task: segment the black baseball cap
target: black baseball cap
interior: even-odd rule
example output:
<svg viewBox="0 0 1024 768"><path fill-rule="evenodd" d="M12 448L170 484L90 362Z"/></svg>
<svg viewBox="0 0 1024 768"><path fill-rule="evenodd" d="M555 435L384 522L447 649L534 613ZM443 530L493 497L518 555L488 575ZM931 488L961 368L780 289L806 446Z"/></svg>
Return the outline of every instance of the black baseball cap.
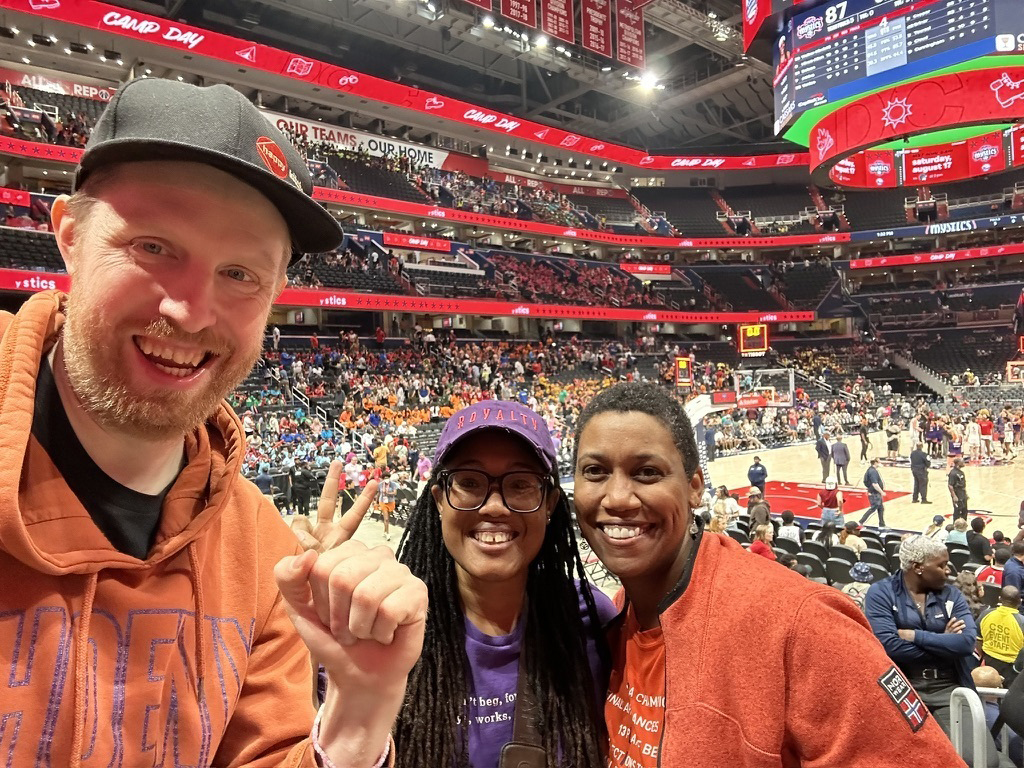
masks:
<svg viewBox="0 0 1024 768"><path fill-rule="evenodd" d="M75 176L74 189L79 189L94 170L117 163L162 160L192 161L207 164L224 171L257 189L278 209L288 226L293 248L292 263L306 253L330 251L339 246L344 238L339 224L321 205L312 199L313 181L302 157L279 130L239 92L227 85L200 87L181 82L156 78L138 78L119 88L92 131Z"/></svg>

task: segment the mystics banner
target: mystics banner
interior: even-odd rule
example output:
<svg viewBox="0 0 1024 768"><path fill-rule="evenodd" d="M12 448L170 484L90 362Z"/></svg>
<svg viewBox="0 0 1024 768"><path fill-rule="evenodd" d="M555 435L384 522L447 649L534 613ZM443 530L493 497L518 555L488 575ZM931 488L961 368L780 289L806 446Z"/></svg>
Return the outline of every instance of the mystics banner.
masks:
<svg viewBox="0 0 1024 768"><path fill-rule="evenodd" d="M460 170L479 176L488 169L485 159L472 157L429 146L403 142L387 137L264 110L268 119L285 133L300 136L312 141L328 143L345 150L356 151L362 148L371 156L384 156L389 154L409 157L416 165L427 165L433 168L449 170Z"/></svg>
<svg viewBox="0 0 1024 768"><path fill-rule="evenodd" d="M990 133L967 140L967 163L969 175L973 177L1000 170L1006 167L1006 155L1004 147L1002 131L994 131Z"/></svg>
<svg viewBox="0 0 1024 768"><path fill-rule="evenodd" d="M501 0L500 5L500 11L501 15L511 20L532 28L537 27L536 4L536 0Z"/></svg>
<svg viewBox="0 0 1024 768"><path fill-rule="evenodd" d="M634 8L630 0L617 0L616 9L616 36L617 58L620 62L642 70L646 67L645 52L644 16L642 8Z"/></svg>
<svg viewBox="0 0 1024 768"><path fill-rule="evenodd" d="M767 322L812 322L815 318L814 312L761 313L757 312L686 312L608 307L533 304L485 300L358 293L349 291L286 288L274 303L279 306L316 307L327 309L346 309L360 311L381 311L386 310L427 313L607 320L618 320L638 322L703 323L755 322L761 319ZM33 292L53 289L66 290L71 283L68 275L8 269L0 269L0 289Z"/></svg>
<svg viewBox="0 0 1024 768"><path fill-rule="evenodd" d="M570 43L575 43L575 36L573 0L540 0L541 18L541 28L544 33L559 40Z"/></svg>
<svg viewBox="0 0 1024 768"><path fill-rule="evenodd" d="M581 0L581 43L585 49L608 58L613 56L611 21L612 17L611 0Z"/></svg>
<svg viewBox="0 0 1024 768"><path fill-rule="evenodd" d="M81 83L61 77L57 77L36 73L29 73L0 67L0 80L16 86L24 87L46 92L106 102L110 100L117 89L117 85L97 85Z"/></svg>

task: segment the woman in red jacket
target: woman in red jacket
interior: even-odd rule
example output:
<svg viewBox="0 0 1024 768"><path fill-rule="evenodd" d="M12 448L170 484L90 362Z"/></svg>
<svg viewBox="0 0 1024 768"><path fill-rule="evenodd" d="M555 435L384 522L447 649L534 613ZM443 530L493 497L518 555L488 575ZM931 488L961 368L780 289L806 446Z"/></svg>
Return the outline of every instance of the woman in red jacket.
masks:
<svg viewBox="0 0 1024 768"><path fill-rule="evenodd" d="M774 534L774 530L772 524L758 525L754 532L754 538L750 545L749 552L753 554L759 555L770 560L776 560L776 556L771 546Z"/></svg>
<svg viewBox="0 0 1024 768"><path fill-rule="evenodd" d="M679 401L653 383L623 383L597 394L580 416L576 446L574 500L579 526L594 552L623 585L616 601L622 612L608 630L613 664L604 714L609 738L607 768L934 768L964 768L964 764L901 673L888 658L854 603L840 592L746 553L730 537L703 535L702 520L692 512L701 502L704 484L692 426ZM736 664L736 640L754 637L742 664ZM838 673L837 659L857 659ZM770 674L750 674L751 662Z"/></svg>

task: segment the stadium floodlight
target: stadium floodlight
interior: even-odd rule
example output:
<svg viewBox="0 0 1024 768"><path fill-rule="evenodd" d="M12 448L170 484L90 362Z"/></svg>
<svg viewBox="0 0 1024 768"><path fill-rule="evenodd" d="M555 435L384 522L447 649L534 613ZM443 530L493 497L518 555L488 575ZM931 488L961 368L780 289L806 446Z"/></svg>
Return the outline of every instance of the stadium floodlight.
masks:
<svg viewBox="0 0 1024 768"><path fill-rule="evenodd" d="M539 48L543 48L547 46L549 41L547 35L539 35L534 42L535 46Z"/></svg>
<svg viewBox="0 0 1024 768"><path fill-rule="evenodd" d="M487 15L483 17L482 24L485 28L490 29L495 26L495 21L493 16Z"/></svg>
<svg viewBox="0 0 1024 768"><path fill-rule="evenodd" d="M639 80L641 88L648 90L655 89L659 84L657 75L649 71L641 74Z"/></svg>

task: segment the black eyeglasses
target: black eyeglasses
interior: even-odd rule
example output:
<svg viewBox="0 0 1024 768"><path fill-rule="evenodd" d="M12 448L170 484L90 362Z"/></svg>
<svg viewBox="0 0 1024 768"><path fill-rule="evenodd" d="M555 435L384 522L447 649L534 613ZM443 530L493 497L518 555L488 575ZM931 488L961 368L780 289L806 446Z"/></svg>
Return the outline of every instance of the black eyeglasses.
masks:
<svg viewBox="0 0 1024 768"><path fill-rule="evenodd" d="M494 476L480 470L470 469L441 470L437 474L438 482L443 488L449 505L459 511L475 511L481 509L490 495L492 487L497 484L503 503L510 511L521 514L529 514L541 509L551 482L548 476L528 471L514 471Z"/></svg>

